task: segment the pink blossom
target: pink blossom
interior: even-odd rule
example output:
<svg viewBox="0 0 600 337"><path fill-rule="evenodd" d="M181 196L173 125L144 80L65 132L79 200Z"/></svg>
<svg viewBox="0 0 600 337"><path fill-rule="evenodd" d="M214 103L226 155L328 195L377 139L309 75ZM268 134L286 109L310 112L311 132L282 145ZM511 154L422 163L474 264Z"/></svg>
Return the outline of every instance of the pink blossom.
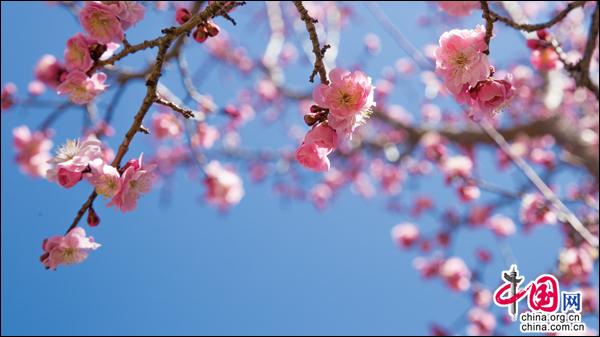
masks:
<svg viewBox="0 0 600 337"><path fill-rule="evenodd" d="M540 71L549 71L554 69L561 65L560 61L559 56L556 52L552 47L542 48L534 49L531 54L530 60L534 68Z"/></svg>
<svg viewBox="0 0 600 337"><path fill-rule="evenodd" d="M476 1L438 1L438 8L443 11L449 15L460 17L470 15L472 10L480 9L480 3Z"/></svg>
<svg viewBox="0 0 600 337"><path fill-rule="evenodd" d="M91 174L88 178L91 184L95 187L95 191L99 194L107 198L112 198L118 193L121 187L121 181L119 171L114 167L106 164L102 159L98 158L90 163Z"/></svg>
<svg viewBox="0 0 600 337"><path fill-rule="evenodd" d="M484 206L478 205L471 208L468 219L470 224L474 226L476 226L483 225L487 220L490 216L493 209L492 206Z"/></svg>
<svg viewBox="0 0 600 337"><path fill-rule="evenodd" d="M102 157L102 151L101 142L93 136L89 136L85 141L81 142L78 140L69 140L58 150L56 156L48 162L55 165L47 171L47 179L51 181L56 181L62 186L66 188L72 187L81 180L83 174L90 169L89 165L92 161Z"/></svg>
<svg viewBox="0 0 600 337"><path fill-rule="evenodd" d="M218 207L223 210L239 203L244 195L244 192L242 180L232 168L223 166L217 161L211 161L206 165L205 170L206 177L204 183L206 187L205 197L207 202Z"/></svg>
<svg viewBox="0 0 600 337"><path fill-rule="evenodd" d="M475 200L479 198L481 194L479 187L476 184L469 182L461 185L458 189L459 198L464 202L469 202Z"/></svg>
<svg viewBox="0 0 600 337"><path fill-rule="evenodd" d="M90 251L98 249L101 245L95 242L93 237L87 237L84 229L80 227L76 227L68 232L65 236L55 236L44 240L42 247L44 252L39 259L47 269L55 269L62 264L67 265L79 263L83 262L87 257Z"/></svg>
<svg viewBox="0 0 600 337"><path fill-rule="evenodd" d="M318 124L307 133L303 142L297 150L296 153L296 160L302 165L307 168L317 172L330 170L330 162L327 156L335 149L337 142L336 132L332 128L325 124Z"/></svg>
<svg viewBox="0 0 600 337"><path fill-rule="evenodd" d="M483 336L490 335L493 333L496 326L496 319L494 315L488 311L479 307L475 307L470 310L468 314L468 318L471 323L467 328L468 334L474 336Z"/></svg>
<svg viewBox="0 0 600 337"><path fill-rule="evenodd" d="M414 205L411 211L411 215L417 217L421 215L424 212L432 208L433 206L433 202L431 198L427 197L417 197L414 202Z"/></svg>
<svg viewBox="0 0 600 337"><path fill-rule="evenodd" d="M141 154L139 158L130 160L123 168L123 172L120 178L120 187L107 206L114 206L118 208L123 212L134 210L137 205L137 200L144 194L148 193L151 189L155 175L154 174L155 165L143 166L143 154Z"/></svg>
<svg viewBox="0 0 600 337"><path fill-rule="evenodd" d="M497 214L488 219L487 223L487 227L491 229L497 236L502 237L506 237L511 235L515 233L516 227L513 221L509 218L502 215Z"/></svg>
<svg viewBox="0 0 600 337"><path fill-rule="evenodd" d="M452 290L459 291L466 291L470 287L470 283L471 273L467 266L461 258L457 257L452 257L446 260L445 260L440 269L440 276L444 279L446 283Z"/></svg>
<svg viewBox="0 0 600 337"><path fill-rule="evenodd" d="M393 227L391 232L392 238L396 244L403 248L410 248L419 238L419 232L418 227L411 223L403 223L397 225Z"/></svg>
<svg viewBox="0 0 600 337"><path fill-rule="evenodd" d="M124 37L123 28L118 18L119 8L116 6L107 5L102 3L89 1L85 3L85 5L79 14L80 22L82 26L89 35L91 37L102 44L106 44L110 42L118 42L122 41Z"/></svg>
<svg viewBox="0 0 600 337"><path fill-rule="evenodd" d="M330 152L328 149L320 147L316 144L312 143L307 144L303 142L296 151L296 159L303 166L316 172L328 171L331 166L329 159L327 156Z"/></svg>
<svg viewBox="0 0 600 337"><path fill-rule="evenodd" d="M442 170L446 177L446 182L448 183L457 178L468 178L471 174L473 166L473 162L470 158L466 156L459 155L457 156L449 157L442 162Z"/></svg>
<svg viewBox="0 0 600 337"><path fill-rule="evenodd" d="M489 74L489 63L487 55L482 52L488 48L484 40L485 30L482 26L478 26L473 30L460 30L456 29L443 33L439 41L439 48L435 51L436 65L436 71L444 80L446 86L452 94L459 95L465 92L469 85L474 85L478 82L487 78Z"/></svg>
<svg viewBox="0 0 600 337"><path fill-rule="evenodd" d="M555 224L557 219L556 214L550 210L543 196L537 193L531 193L523 196L521 204L520 214L520 218L526 227L530 227L539 224Z"/></svg>
<svg viewBox="0 0 600 337"><path fill-rule="evenodd" d="M177 138L181 136L183 132L183 126L176 116L172 113L163 112L154 115L152 120L152 124L153 134L157 139L172 138Z"/></svg>
<svg viewBox="0 0 600 337"><path fill-rule="evenodd" d="M46 85L40 81L38 80L32 80L28 85L28 93L33 96L39 96L43 94L46 90Z"/></svg>
<svg viewBox="0 0 600 337"><path fill-rule="evenodd" d="M65 79L57 88L57 92L60 94L68 94L71 101L76 104L86 104L90 102L99 94L105 90L107 86L103 83L106 79L106 75L102 72L96 73L90 78L83 72L79 70L74 70L69 72Z"/></svg>
<svg viewBox="0 0 600 337"><path fill-rule="evenodd" d="M481 308L488 308L490 305L492 301L492 296L493 296L490 290L483 288L485 289L479 289L473 292L473 300L474 304Z"/></svg>
<svg viewBox="0 0 600 337"><path fill-rule="evenodd" d="M205 123L197 123L197 131L191 138L191 142L193 146L198 147L198 146L207 149L211 148L214 144L219 138L220 134L217 128L211 126Z"/></svg>
<svg viewBox="0 0 600 337"><path fill-rule="evenodd" d="M512 84L512 76L508 75L502 80L498 80L490 78L479 82L468 91L471 99L470 105L474 108L470 113L470 117L477 121L485 118L490 119L494 117L497 112L505 107L509 103L515 92L515 90Z"/></svg>
<svg viewBox="0 0 600 337"><path fill-rule="evenodd" d="M423 135L420 140L420 145L423 147L425 156L428 160L437 161L444 160L447 152L446 148L445 141L437 132L431 131Z"/></svg>
<svg viewBox="0 0 600 337"><path fill-rule="evenodd" d="M67 41L67 48L65 49L64 56L66 68L70 71L75 70L80 70L84 72L88 71L92 67L93 63L92 58L90 54L90 47L94 42L80 33L77 33Z"/></svg>
<svg viewBox="0 0 600 337"><path fill-rule="evenodd" d="M319 84L313 91L313 98L320 107L329 109L329 125L337 131L339 136L349 138L354 129L365 122L371 112L371 108L375 106L374 97L374 88L371 83L371 78L360 71L351 72L338 68L330 70L329 77L331 81L330 85Z"/></svg>
<svg viewBox="0 0 600 337"><path fill-rule="evenodd" d="M436 276L440 273L440 269L444 262L442 259L438 258L429 259L429 260L422 257L416 257L413 262L414 267L418 270L423 278L430 278Z"/></svg>
<svg viewBox="0 0 600 337"><path fill-rule="evenodd" d="M379 36L373 33L368 33L364 38L364 44L366 48L366 49L371 55L375 55L379 53L381 49L381 42Z"/></svg>
<svg viewBox="0 0 600 337"><path fill-rule="evenodd" d="M0 95L1 103L1 110L4 111L10 109L14 104L16 100L15 93L16 95L17 88L15 84L11 82L7 82L4 86L1 91Z"/></svg>
<svg viewBox="0 0 600 337"><path fill-rule="evenodd" d="M394 195L399 193L401 189L402 183L404 179L404 174L402 170L398 166L394 165L386 164L381 160L376 160L371 163L371 171L372 175L378 179L384 192L390 195Z"/></svg>
<svg viewBox="0 0 600 337"><path fill-rule="evenodd" d="M21 126L13 129L13 141L16 154L15 159L21 170L21 171L34 177L45 177L48 170L51 166L47 163L51 159L50 150L52 147L52 142L48 137L47 133L39 131L31 132L27 126Z"/></svg>
<svg viewBox="0 0 600 337"><path fill-rule="evenodd" d="M562 250L559 257L559 269L564 275L565 281L571 281L586 282L594 270L594 259L591 254L589 248L585 245L578 247L571 247Z"/></svg>
<svg viewBox="0 0 600 337"><path fill-rule="evenodd" d="M176 9L176 22L180 24L181 25L188 21L190 19L191 15L191 14L188 9L184 8L185 7L181 7Z"/></svg>
<svg viewBox="0 0 600 337"><path fill-rule="evenodd" d="M326 207L328 202L333 196L333 192L330 186L326 184L322 183L318 184L312 188L309 195L310 199L313 204L317 209L322 210Z"/></svg>
<svg viewBox="0 0 600 337"><path fill-rule="evenodd" d="M69 168L60 167L57 171L56 176L56 180L62 187L67 188L73 187L76 184L83 178L83 172L74 171Z"/></svg>
<svg viewBox="0 0 600 337"><path fill-rule="evenodd" d="M126 30L144 18L145 11L145 7L136 1L104 1L103 3L108 5L112 7L114 12L118 18L121 24L123 30ZM118 42L117 40L112 42Z"/></svg>
<svg viewBox="0 0 600 337"><path fill-rule="evenodd" d="M52 88L56 88L61 82L61 77L66 71L65 67L57 60L55 56L47 54L42 57L38 62L34 70L35 77L40 81L46 85Z"/></svg>

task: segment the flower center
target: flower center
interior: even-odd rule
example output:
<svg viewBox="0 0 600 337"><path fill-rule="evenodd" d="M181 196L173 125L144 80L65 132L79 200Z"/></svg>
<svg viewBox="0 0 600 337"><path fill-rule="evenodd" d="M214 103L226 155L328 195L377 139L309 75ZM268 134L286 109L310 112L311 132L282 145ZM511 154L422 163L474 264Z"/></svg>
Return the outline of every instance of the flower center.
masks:
<svg viewBox="0 0 600 337"><path fill-rule="evenodd" d="M338 103L341 105L348 106L354 103L354 97L350 94L348 92L342 91L340 90L338 93Z"/></svg>
<svg viewBox="0 0 600 337"><path fill-rule="evenodd" d="M459 53L455 58L455 60L454 61L457 66L462 67L466 66L467 65L469 60L467 56L466 58L466 55L462 53Z"/></svg>
<svg viewBox="0 0 600 337"><path fill-rule="evenodd" d="M71 247L65 249L62 254L63 256L63 261L67 264L72 263L75 261L76 249Z"/></svg>

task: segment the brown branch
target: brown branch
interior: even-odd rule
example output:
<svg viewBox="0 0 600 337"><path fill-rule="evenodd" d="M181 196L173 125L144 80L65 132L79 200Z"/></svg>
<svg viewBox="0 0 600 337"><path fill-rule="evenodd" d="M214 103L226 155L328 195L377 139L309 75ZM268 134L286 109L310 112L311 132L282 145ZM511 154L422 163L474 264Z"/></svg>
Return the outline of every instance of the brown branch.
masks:
<svg viewBox="0 0 600 337"><path fill-rule="evenodd" d="M146 82L147 91L140 107L134 118L133 122L119 147L115 157L111 164L115 168L119 169L122 160L129 148L129 146L136 133L141 131L142 122L151 105L156 101L158 80L160 77L168 49L175 39L184 34L187 34L201 22L206 20L215 16L218 11L222 9L222 2L214 2L207 7L203 12L193 17L186 23L178 27L173 27L162 30L163 35L153 40L158 42L159 49L157 53L155 62ZM67 233L78 225L81 218L92 205L98 194L94 190L79 210L67 231Z"/></svg>
<svg viewBox="0 0 600 337"><path fill-rule="evenodd" d="M596 4L589 30L588 37L582 59L577 63L575 68L570 71L578 86L587 88L592 92L593 92L597 99L600 98L599 88L597 84L593 83L590 77L590 65L593 54L596 48L596 43L599 33L599 5Z"/></svg>
<svg viewBox="0 0 600 337"><path fill-rule="evenodd" d="M192 118L194 118L194 114L192 110L182 107L178 105L173 102L161 97L157 95L155 99L155 103L160 104L166 106L179 113L184 117L187 119Z"/></svg>
<svg viewBox="0 0 600 337"><path fill-rule="evenodd" d="M498 130L498 131L507 141L511 142L516 140L523 135L533 138L540 137L550 134L554 137L557 143L570 153L573 157L577 158L577 165L586 169L589 174L595 178L596 184L600 180L598 171L599 167L599 159L594 147L587 144L582 141L579 136L580 133L572 126L574 125L557 114L549 118L532 121L528 123ZM374 118L406 133L408 138L409 143L417 143L423 135L429 132L435 132L449 141L458 145L469 146L477 144L487 144L492 145L496 143L485 133L473 128L458 128L448 127L437 129L414 126L397 121L387 116L385 112L375 112ZM372 144L380 147L381 144Z"/></svg>
<svg viewBox="0 0 600 337"><path fill-rule="evenodd" d="M571 11L584 5L587 1L575 1L568 4L566 8L561 11L555 16L548 21L543 23L533 24L523 24L517 23L513 20L509 18L503 16L497 13L490 9L489 14L492 19L502 22L507 25L513 28L523 31L529 32L533 32L550 27L563 20ZM483 10L483 1L481 1Z"/></svg>
<svg viewBox="0 0 600 337"><path fill-rule="evenodd" d="M309 79L310 82L314 82L314 78L318 72L320 79L321 83L327 85L329 84L325 67L323 60L326 49L330 48L330 46L326 44L321 49L315 26L314 24L318 22L317 20L311 17L305 7L303 6L302 1L294 1L294 4L300 15L302 21L306 22L305 23L308 34L313 47L313 52L315 56L314 67Z"/></svg>
<svg viewBox="0 0 600 337"><path fill-rule="evenodd" d="M482 16L485 20L486 24L485 23L485 28L486 30L484 40L487 47L487 49L482 53L489 55L489 45L491 38L493 34L493 27L495 20L492 16L488 5L488 1L482 0L480 3L483 12Z"/></svg>

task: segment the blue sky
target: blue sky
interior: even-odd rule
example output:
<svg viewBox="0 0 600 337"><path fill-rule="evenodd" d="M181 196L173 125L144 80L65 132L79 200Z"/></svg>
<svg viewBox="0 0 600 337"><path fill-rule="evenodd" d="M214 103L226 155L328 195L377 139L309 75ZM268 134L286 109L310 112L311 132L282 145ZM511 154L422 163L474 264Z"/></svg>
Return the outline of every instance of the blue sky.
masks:
<svg viewBox="0 0 600 337"><path fill-rule="evenodd" d="M162 202L159 188L141 199L137 210L123 215L96 202L102 225L88 231L104 247L92 253L85 263L53 272L44 270L38 261L43 238L63 233L91 189L86 183L69 190L21 174L13 161L11 130L22 123L35 128L50 110L17 108L1 117L1 190L2 334L153 334L425 334L430 321L447 326L461 323L460 316L470 305L468 298L448 291L439 281L423 282L411 265L416 253L399 251L390 240L389 231L394 224L413 219L385 211L385 198L361 199L346 188L326 211L320 212L308 203L288 202L273 196L271 183L252 185L244 174L246 197L225 215L202 202L203 183L181 171L176 174L169 203ZM65 41L81 29L67 11L39 3L2 3L1 84L12 80L23 93L32 77L33 66L44 53L62 55ZM354 6L360 20L342 34L339 65L351 67L362 53L362 36L375 31L382 39L382 54L369 59L366 69L374 78L379 78L382 67L405 55L373 19L363 5ZM523 273L533 276L549 270L561 241L558 227L547 227L508 240ZM277 148L283 143L288 149L296 145L285 137L285 125L302 124L295 104L288 109L282 121L266 128L260 114L240 132L248 148ZM460 230L453 251L472 264L474 249L488 246L496 257L484 276L484 282L491 288L497 286L499 273L505 267L496 241L489 232ZM418 15L432 9L427 5L412 3L399 7L381 3L392 19L417 47L436 42L442 27L415 28ZM236 28L221 20L216 21L238 41L242 41L254 58L260 56L265 44L267 27L263 21L254 29L248 18L262 9L264 3L250 4L234 13L240 24ZM442 178L436 175L431 179L409 182L402 200L408 203L414 195L432 195L442 206L458 203L453 191L443 188ZM130 86L114 118L117 135L107 141L116 147L144 95L143 83ZM210 93L221 107L231 98L233 88L251 83L252 78L239 81L216 70L208 74L201 91ZM498 64L528 55L518 34L507 31L493 42L494 55ZM161 28L172 24L172 17L150 12L144 21L126 34L132 43L157 35ZM80 134L82 111L73 109L61 116L56 126L55 146ZM287 74L292 87L310 90L311 86L306 80L311 69L304 63ZM193 43L186 52L192 69L208 56L203 48ZM126 159L150 149L151 141L138 134ZM419 103L398 93L391 101L416 112ZM515 172L495 179L501 184L514 187L524 180ZM415 220L424 232L434 232L438 224L429 217ZM174 67L166 69L165 83L179 89ZM494 154L482 150L480 172L491 172L487 166ZM470 27L480 20L475 14L462 25ZM517 210L513 207L503 209L506 215L515 217ZM136 56L130 65L140 65L144 56ZM561 181L577 178L576 174L567 173ZM419 82L405 84L419 89ZM502 331L515 332L514 326Z"/></svg>

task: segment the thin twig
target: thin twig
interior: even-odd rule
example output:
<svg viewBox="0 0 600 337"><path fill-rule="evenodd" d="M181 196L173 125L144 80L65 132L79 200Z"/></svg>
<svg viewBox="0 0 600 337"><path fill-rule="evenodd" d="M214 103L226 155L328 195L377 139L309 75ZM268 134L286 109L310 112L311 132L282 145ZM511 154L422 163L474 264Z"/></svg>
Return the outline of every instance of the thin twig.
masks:
<svg viewBox="0 0 600 337"><path fill-rule="evenodd" d="M571 225L576 232L587 242L594 247L598 247L599 241L581 222L544 182L537 174L521 157L514 154L509 145L499 132L486 120L482 120L480 124L485 132L497 143L500 148L515 164L526 176L550 203L562 219Z"/></svg>
<svg viewBox="0 0 600 337"><path fill-rule="evenodd" d="M192 110L182 107L164 98L157 96L155 100L155 103L160 104L166 106L179 113L184 117L187 119L192 118L194 118L194 114Z"/></svg>
<svg viewBox="0 0 600 337"><path fill-rule="evenodd" d="M318 72L322 84L327 85L329 84L329 80L327 79L327 75L324 63L323 61L325 52L330 46L326 44L321 48L316 30L315 25L318 21L310 16L308 12L302 3L302 1L294 1L294 4L300 15L301 20L304 21L313 47L313 52L315 56L314 67L309 79L310 82L314 82L314 78Z"/></svg>
<svg viewBox="0 0 600 337"><path fill-rule="evenodd" d="M585 5L586 1L575 1L568 4L566 8L561 11L555 16L548 21L543 23L533 24L517 23L513 20L509 18L503 16L497 13L490 9L489 12L490 16L495 20L502 22L507 25L513 28L523 31L530 32L534 32L543 29L548 28L556 24L564 19L571 11L584 5Z"/></svg>

